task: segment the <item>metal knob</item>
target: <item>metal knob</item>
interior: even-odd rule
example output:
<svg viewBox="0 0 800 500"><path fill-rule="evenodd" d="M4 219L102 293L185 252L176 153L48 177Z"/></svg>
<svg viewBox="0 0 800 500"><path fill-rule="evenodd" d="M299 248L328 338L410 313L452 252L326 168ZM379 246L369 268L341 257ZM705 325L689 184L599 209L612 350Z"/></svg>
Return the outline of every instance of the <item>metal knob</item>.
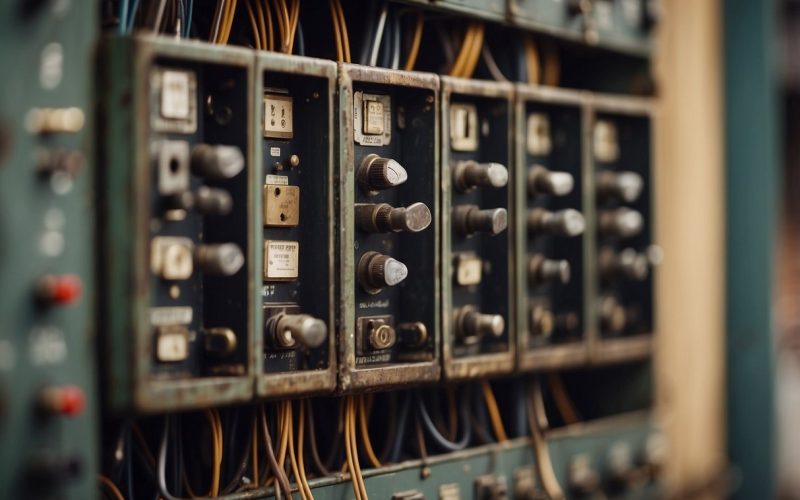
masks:
<svg viewBox="0 0 800 500"><path fill-rule="evenodd" d="M406 182L408 178L408 174L404 167L396 161L392 159L379 157L377 154L369 154L363 160L357 172L357 182L362 189L369 192L391 188L402 184Z"/></svg>
<svg viewBox="0 0 800 500"><path fill-rule="evenodd" d="M597 174L596 185L597 195L600 200L618 200L627 203L631 203L637 200L642 193L644 182L642 176L637 173L628 171L604 171Z"/></svg>
<svg viewBox="0 0 800 500"><path fill-rule="evenodd" d="M624 207L615 209L600 211L598 218L598 228L601 235L606 236L625 238L629 238L638 235L642 231L644 224L644 220L642 214L635 210Z"/></svg>
<svg viewBox="0 0 800 500"><path fill-rule="evenodd" d="M359 282L364 290L372 294L376 294L383 288L389 286L394 286L405 280L408 275L408 269L406 265L399 261L391 257L375 252L367 252L360 259L357 272Z"/></svg>
<svg viewBox="0 0 800 500"><path fill-rule="evenodd" d="M502 315L494 314L484 314L477 311L471 306L465 306L455 311L455 330L458 337L466 344L470 344L478 342L480 338L486 335L497 337L502 336L505 328L505 322Z"/></svg>
<svg viewBox="0 0 800 500"><path fill-rule="evenodd" d="M619 277L635 281L644 281L649 276L650 262L647 256L631 248L626 248L619 253L617 253L611 248L606 247L601 250L598 257L598 265L601 276L604 280L610 280Z"/></svg>
<svg viewBox="0 0 800 500"><path fill-rule="evenodd" d="M355 209L355 217L360 229L370 233L381 232L399 232L403 231L413 233L419 232L427 228L433 219L429 208L423 203L419 202L406 207L395 208L388 204L356 204Z"/></svg>
<svg viewBox="0 0 800 500"><path fill-rule="evenodd" d="M477 232L484 232L492 235L496 235L507 229L507 212L505 208L485 209L481 209L475 205L460 205L455 208L453 218L456 229L461 236L469 236Z"/></svg>
<svg viewBox="0 0 800 500"><path fill-rule="evenodd" d="M587 495L597 491L601 485L600 477L591 464L589 456L581 454L573 457L570 461L568 472L568 484L571 490L577 493Z"/></svg>
<svg viewBox="0 0 800 500"><path fill-rule="evenodd" d="M546 259L542 254L536 254L530 257L528 264L528 277L530 285L537 285L550 282L565 284L570 281L571 268L569 262L565 260Z"/></svg>
<svg viewBox="0 0 800 500"><path fill-rule="evenodd" d="M223 244L206 244L200 245L196 248L194 258L196 265L207 274L225 276L230 276L236 274L242 267L245 261L244 256L239 246L234 243L225 243Z"/></svg>
<svg viewBox="0 0 800 500"><path fill-rule="evenodd" d="M543 304L533 304L530 309L530 327L532 335L539 337L550 337L555 329L555 319L551 310Z"/></svg>
<svg viewBox="0 0 800 500"><path fill-rule="evenodd" d="M560 172L552 171L540 165L535 165L529 169L527 182L528 190L531 195L538 194L543 194L557 196L564 196L572 192L574 185L574 178L572 174L565 172Z"/></svg>
<svg viewBox="0 0 800 500"><path fill-rule="evenodd" d="M308 348L316 348L321 346L327 338L328 333L327 326L324 321L306 314L286 314L282 313L268 319L265 327L275 343L280 347L285 348L294 348L298 343Z"/></svg>
<svg viewBox="0 0 800 500"><path fill-rule="evenodd" d="M585 220L582 214L576 210L572 209L567 209L556 211L550 211L540 208L533 208L528 213L528 227L531 232L547 234L552 236L573 237L582 234L585 228Z"/></svg>
<svg viewBox="0 0 800 500"><path fill-rule="evenodd" d="M191 155L191 168L196 174L207 178L216 179L228 179L234 177L244 169L245 163L244 155L238 147L234 146L199 144L193 147Z"/></svg>
<svg viewBox="0 0 800 500"><path fill-rule="evenodd" d="M379 350L388 349L394 346L397 340L396 330L390 325L385 323L377 323L373 324L371 321L368 332L368 341L372 350Z"/></svg>
<svg viewBox="0 0 800 500"><path fill-rule="evenodd" d="M220 327L216 328L209 328L204 331L204 346L207 353L220 357L229 355L235 352L237 345L237 339L234 332L229 328Z"/></svg>
<svg viewBox="0 0 800 500"><path fill-rule="evenodd" d="M397 326L398 341L405 347L415 348L424 346L428 339L428 331L426 326L424 323L417 321L418 322L404 323Z"/></svg>
<svg viewBox="0 0 800 500"><path fill-rule="evenodd" d="M624 307L620 304L616 298L612 296L600 297L599 307L601 328L606 333L618 334L623 332L628 322L627 312Z"/></svg>
<svg viewBox="0 0 800 500"><path fill-rule="evenodd" d="M465 161L457 164L454 170L454 185L460 192L465 192L479 186L486 186L498 188L506 186L508 182L508 170L504 165L497 163L480 163L473 161Z"/></svg>
<svg viewBox="0 0 800 500"><path fill-rule="evenodd" d="M194 199L193 204L196 211L201 214L206 215L226 215L230 213L233 207L233 201L229 192L223 189L201 186L194 195Z"/></svg>

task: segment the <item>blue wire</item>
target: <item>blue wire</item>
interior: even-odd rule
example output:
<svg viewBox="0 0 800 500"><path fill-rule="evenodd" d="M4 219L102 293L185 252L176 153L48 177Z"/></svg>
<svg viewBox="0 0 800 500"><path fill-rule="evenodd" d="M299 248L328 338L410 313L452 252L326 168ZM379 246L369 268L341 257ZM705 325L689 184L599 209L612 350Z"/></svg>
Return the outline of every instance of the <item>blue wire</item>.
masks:
<svg viewBox="0 0 800 500"><path fill-rule="evenodd" d="M297 35L296 34L297 42L297 54L302 56L306 55L305 48L305 40L302 25L298 20Z"/></svg>
<svg viewBox="0 0 800 500"><path fill-rule="evenodd" d="M397 426L397 432L389 458L391 462L396 462L399 460L405 435L407 421L412 398L410 392L404 393L404 397L399 416Z"/></svg>
<svg viewBox="0 0 800 500"><path fill-rule="evenodd" d="M438 430L432 420L425 405L424 399L420 393L416 393L417 405L424 426L437 445L444 450L452 452L461 450L467 447L471 439L472 433L472 429L469 423L469 399L467 391L464 398L462 398L460 410L460 417L463 435L458 442L453 442L444 437Z"/></svg>
<svg viewBox="0 0 800 500"><path fill-rule="evenodd" d="M127 23L127 18L129 7L128 0L120 0L119 6L118 23L118 30L120 34L124 34L126 29Z"/></svg>
<svg viewBox="0 0 800 500"><path fill-rule="evenodd" d="M187 6L188 4L184 36L185 38L189 38L191 35L190 31L192 22L193 12L193 8L194 0L187 0Z"/></svg>
<svg viewBox="0 0 800 500"><path fill-rule="evenodd" d="M125 33L130 33L132 30L135 23L135 20L138 9L139 8L140 0L133 0L133 3L131 7L127 20L127 25L125 29Z"/></svg>

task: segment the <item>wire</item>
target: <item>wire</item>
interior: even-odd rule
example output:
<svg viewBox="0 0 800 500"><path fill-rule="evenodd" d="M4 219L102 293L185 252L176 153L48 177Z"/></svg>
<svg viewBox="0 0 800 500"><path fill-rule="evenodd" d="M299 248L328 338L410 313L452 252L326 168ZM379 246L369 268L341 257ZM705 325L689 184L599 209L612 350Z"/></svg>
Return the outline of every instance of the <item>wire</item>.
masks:
<svg viewBox="0 0 800 500"><path fill-rule="evenodd" d="M311 500L310 494L306 491L301 478L299 467L295 451L294 432L293 407L292 401L284 401L283 403L285 408L284 412L286 421L286 432L288 439L288 446L290 466L302 500Z"/></svg>
<svg viewBox="0 0 800 500"><path fill-rule="evenodd" d="M508 440L508 438L502 420L501 414L491 386L489 382L484 379L481 383L481 387L486 405L488 410L494 433L500 443Z"/></svg>
<svg viewBox="0 0 800 500"><path fill-rule="evenodd" d="M388 14L388 3L384 2L381 8L377 25L371 45L371 50L367 64L371 66L376 66L380 47Z"/></svg>
<svg viewBox="0 0 800 500"><path fill-rule="evenodd" d="M428 453L425 441L423 430L421 423L419 414L417 413L414 418L415 424L415 435L420 456L423 467L427 466Z"/></svg>
<svg viewBox="0 0 800 500"><path fill-rule="evenodd" d="M351 417L350 396L346 396L347 402L345 405L345 425L344 429L345 437L346 459L348 469L350 472L352 488L355 496L355 500L362 500L361 491L355 473L356 469L353 457L354 457L354 453L352 447L351 435L350 418Z"/></svg>
<svg viewBox="0 0 800 500"><path fill-rule="evenodd" d="M475 35L475 23L470 23L468 26L462 41L461 47L453 65L449 72L449 76L461 76L463 69L463 67L471 49L473 39Z"/></svg>
<svg viewBox="0 0 800 500"><path fill-rule="evenodd" d="M277 460L282 470L284 468L289 442L288 427L288 423L286 420L287 413L283 404L279 404L278 411L278 425L277 425L279 436L279 446Z"/></svg>
<svg viewBox="0 0 800 500"><path fill-rule="evenodd" d="M297 33L299 24L299 20L300 0L292 0L292 9L290 19L290 36L288 42L288 54L292 54L293 52L295 41L297 37Z"/></svg>
<svg viewBox="0 0 800 500"><path fill-rule="evenodd" d="M548 386L552 395L557 408L565 424L569 425L574 424L580 421L578 414L574 407L561 378L558 373L552 372L547 374L547 378Z"/></svg>
<svg viewBox="0 0 800 500"><path fill-rule="evenodd" d="M193 13L194 0L187 0L187 5L186 20L183 37L188 38L191 36L191 27L192 23ZM139 0L134 0L137 2Z"/></svg>
<svg viewBox="0 0 800 500"><path fill-rule="evenodd" d="M344 61L344 52L342 42L342 38L338 17L336 13L336 9L334 5L334 0L329 0L329 5L331 13L331 18L334 34L337 58L337 61L342 62Z"/></svg>
<svg viewBox="0 0 800 500"><path fill-rule="evenodd" d="M222 22L223 10L226 0L217 0L214 12L212 24L211 29L209 36L209 42L217 43L217 41Z"/></svg>
<svg viewBox="0 0 800 500"><path fill-rule="evenodd" d="M305 39L302 24L298 20L297 31L297 54L302 56L306 56Z"/></svg>
<svg viewBox="0 0 800 500"><path fill-rule="evenodd" d="M418 12L416 20L411 44L404 66L404 70L409 71L413 70L417 60L421 43L424 24L424 13Z"/></svg>
<svg viewBox="0 0 800 500"><path fill-rule="evenodd" d="M533 445L536 457L536 464L542 485L549 498L556 500L565 498L562 490L554 471L547 444L543 435L542 429L547 428L547 423L542 395L541 385L538 380L533 385L530 396L527 398L528 414L528 419Z"/></svg>
<svg viewBox="0 0 800 500"><path fill-rule="evenodd" d="M251 457L252 461L251 463L253 479L253 485L260 485L259 468L258 443L258 429L257 414L254 410L251 428Z"/></svg>
<svg viewBox="0 0 800 500"><path fill-rule="evenodd" d="M262 431L264 435L265 444L267 452L267 458L276 480L275 486L276 488L276 496L280 497L277 490L282 489L289 496L291 496L291 490L284 470L277 462L272 443L272 439L269 430L266 417L266 411L262 405L260 413L261 417Z"/></svg>
<svg viewBox="0 0 800 500"><path fill-rule="evenodd" d="M494 80L502 82L508 82L509 80L505 77L497 64L496 60L492 54L488 44L484 44L481 50L482 57L485 64L489 72Z"/></svg>
<svg viewBox="0 0 800 500"><path fill-rule="evenodd" d="M260 34L255 12L254 12L252 4L252 0L246 0L245 4L247 9L248 16L253 34L255 45L256 50L264 50L260 39Z"/></svg>
<svg viewBox="0 0 800 500"><path fill-rule="evenodd" d="M366 397L361 394L358 399L359 430L364 450L370 462L374 468L379 468L382 466L374 451L369 434L368 423L368 418L365 401Z"/></svg>
<svg viewBox="0 0 800 500"><path fill-rule="evenodd" d="M310 488L306 474L305 468L304 451L304 441L306 406L306 400L299 400L299 407L298 423L297 444L298 468L300 475L300 481L308 497L313 500L313 495Z"/></svg>
<svg viewBox="0 0 800 500"><path fill-rule="evenodd" d="M550 41L546 41L543 45L544 59L544 72L543 84L550 86L558 86L559 84L561 70L558 49L554 43Z"/></svg>
<svg viewBox="0 0 800 500"><path fill-rule="evenodd" d="M388 392L389 402L386 413L388 419L384 426L386 430L386 436L379 455L379 461L383 463L388 461L394 441L398 431L397 424L398 394L396 391Z"/></svg>
<svg viewBox="0 0 800 500"><path fill-rule="evenodd" d="M102 474L98 474L97 477L100 484L106 487L113 495L117 500L125 500L125 498L116 484L110 479Z"/></svg>
<svg viewBox="0 0 800 500"><path fill-rule="evenodd" d="M125 34L127 30L129 10L129 0L120 0L119 4L118 25L118 30L120 34Z"/></svg>
<svg viewBox="0 0 800 500"><path fill-rule="evenodd" d="M366 490L359 461L356 434L356 418L355 397L351 396L347 396L345 406L345 435L347 458L356 500L368 500L368 496Z"/></svg>
<svg viewBox="0 0 800 500"><path fill-rule="evenodd" d="M461 419L463 427L461 439L457 442L452 442L442 435L436 427L431 418L426 406L424 399L420 393L416 394L418 412L422 418L422 422L426 430L440 448L450 452L462 450L468 445L471 438L471 426L468 425L469 417L468 403L469 397L462 398L461 412Z"/></svg>
<svg viewBox="0 0 800 500"><path fill-rule="evenodd" d="M465 78L471 78L473 75L479 59L480 59L480 54L485 34L485 25L482 23L476 23L476 27L473 29L475 34L472 40L472 45L461 76Z"/></svg>
<svg viewBox="0 0 800 500"><path fill-rule="evenodd" d="M162 23L166 5L166 0L160 0L156 12L152 26L152 31L158 32Z"/></svg>
<svg viewBox="0 0 800 500"><path fill-rule="evenodd" d="M350 44L348 30L342 6L340 0L332 0L333 5L339 20L340 29L342 38L343 53L344 57L344 62L349 63L351 62Z"/></svg>
<svg viewBox="0 0 800 500"><path fill-rule="evenodd" d="M446 394L448 406L448 439L453 441L457 438L458 424L458 407L456 401L456 395L454 387L447 387Z"/></svg>
<svg viewBox="0 0 800 500"><path fill-rule="evenodd" d="M539 84L541 80L541 76L539 67L540 63L539 53L533 37L528 33L526 33L523 38L523 45L525 54L525 58L527 75L527 80L529 84Z"/></svg>
<svg viewBox="0 0 800 500"><path fill-rule="evenodd" d="M205 413L210 425L212 436L212 453L213 457L212 462L211 487L208 495L212 497L217 496L219 491L221 456L221 438L217 422L216 410L206 410Z"/></svg>
<svg viewBox="0 0 800 500"><path fill-rule="evenodd" d="M310 400L308 399L304 401L307 407L307 415L309 442L311 451L312 459L319 472L324 476L330 475L330 471L328 469L323 463L319 454L318 445L316 437L316 428L314 424L313 410L313 406Z"/></svg>
<svg viewBox="0 0 800 500"><path fill-rule="evenodd" d="M400 411L400 415L398 419L398 429L390 456L390 462L396 462L399 460L405 435L407 421L412 399L412 394L407 391L404 396L403 404Z"/></svg>
<svg viewBox="0 0 800 500"><path fill-rule="evenodd" d="M391 65L391 69L399 69L400 62L401 42L401 29L400 16L395 12L393 22L393 45Z"/></svg>

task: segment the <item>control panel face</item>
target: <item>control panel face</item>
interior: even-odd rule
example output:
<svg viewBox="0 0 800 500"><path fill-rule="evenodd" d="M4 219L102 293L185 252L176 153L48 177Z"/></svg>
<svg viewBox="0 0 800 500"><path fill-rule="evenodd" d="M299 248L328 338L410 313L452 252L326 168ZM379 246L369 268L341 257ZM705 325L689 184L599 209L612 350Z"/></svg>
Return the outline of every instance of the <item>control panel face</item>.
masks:
<svg viewBox="0 0 800 500"><path fill-rule="evenodd" d="M257 278L263 312L261 382L258 386L259 393L265 395L332 390L335 386L333 302L333 230L334 224L332 166L332 109L336 75L336 64L317 61L291 65L282 59L263 57L263 77L260 96L262 141L260 151L263 164L262 183L262 269ZM293 383L285 383L286 377L293 377ZM304 67L309 73L299 72Z"/></svg>
<svg viewBox="0 0 800 500"><path fill-rule="evenodd" d="M510 151L511 87L497 89L475 88L469 93L458 85L469 86L462 81L443 80L443 183L443 218L445 231L443 250L443 309L445 374L452 378L510 371L513 367L513 338L514 327L512 307L513 286L510 279L514 275L512 253L512 201L513 171Z"/></svg>
<svg viewBox="0 0 800 500"><path fill-rule="evenodd" d="M352 224L352 233L342 247L343 256L343 297L352 297L352 323L343 326L354 334L341 346L351 370L386 367L402 370L396 379L389 378L377 379L369 384L398 383L421 377L412 370L403 370L403 365L425 363L419 369L438 374L438 269L438 234L437 211L439 180L437 160L437 99L438 79L427 74L418 79L405 74L359 68L345 94L352 99L342 99L342 140L349 141L342 148L353 153L344 156L347 163L341 166L342 173L351 177L352 181L343 185L349 192L342 196L341 213L345 224Z"/></svg>
<svg viewBox="0 0 800 500"><path fill-rule="evenodd" d="M591 139L595 181L597 243L596 258L597 281L599 289L596 308L601 339L650 333L653 328L653 285L652 266L660 261L659 248L652 245L653 222L651 204L651 122L648 116L608 112L603 110L596 113L592 124Z"/></svg>
<svg viewBox="0 0 800 500"><path fill-rule="evenodd" d="M110 348L116 360L130 360L137 366L131 381L134 406L145 410L209 404L209 397L222 401L251 396L252 383L248 389L253 315L251 284L253 269L251 230L253 211L251 146L250 67L246 60L238 64L224 62L225 57L197 54L171 55L169 42L128 44L118 43L116 57L135 57L133 101L113 100L119 87L111 74L110 93L116 108L109 110L124 117L108 122L106 160L116 168L105 177L108 215L105 231L112 252L107 253L106 284L122 297L129 296L131 286L143 302L123 302L115 305L128 310L131 324L113 323ZM206 393L196 399L186 394L216 384L226 387L211 396ZM121 146L117 141L131 128L137 131L129 146ZM114 193L132 198L134 203L126 206L110 196ZM111 399L131 399L124 391ZM111 373L124 367L109 362ZM136 251L128 262L123 261L133 247ZM142 238L144 243L129 243L129 238ZM135 148L126 156L125 147ZM239 379L240 387L230 382Z"/></svg>
<svg viewBox="0 0 800 500"><path fill-rule="evenodd" d="M585 222L583 200L583 176L582 109L575 104L528 100L520 105L522 133L519 148L520 168L518 192L521 202L519 226L522 253L518 260L520 268L518 276L522 300L519 310L521 351L529 352L548 347L582 342L584 329L584 267L583 262Z"/></svg>

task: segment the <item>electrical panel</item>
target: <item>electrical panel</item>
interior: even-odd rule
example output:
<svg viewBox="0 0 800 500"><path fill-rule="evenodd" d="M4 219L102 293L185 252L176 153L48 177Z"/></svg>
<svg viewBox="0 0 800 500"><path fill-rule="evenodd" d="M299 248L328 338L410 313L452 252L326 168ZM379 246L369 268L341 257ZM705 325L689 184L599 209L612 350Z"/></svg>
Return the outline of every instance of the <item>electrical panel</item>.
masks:
<svg viewBox="0 0 800 500"><path fill-rule="evenodd" d="M489 84L444 77L442 81L442 259L442 282L443 364L446 377L456 379L509 372L513 369L515 352L514 227L513 191L515 170L512 149L513 87L509 85Z"/></svg>
<svg viewBox="0 0 800 500"><path fill-rule="evenodd" d="M93 182L97 164L91 147L94 125L92 99L93 49L99 26L86 20L96 18L97 2L3 2L0 6L0 57L8 70L0 85L0 462L0 498L90 498L96 490L94 472L99 462L95 451L99 445L95 418L99 409L95 388L94 340L100 330L95 323L94 217Z"/></svg>
<svg viewBox="0 0 800 500"><path fill-rule="evenodd" d="M255 89L259 136L263 136L258 152L264 170L258 177L263 185L262 209L256 211L263 223L263 264L256 277L263 316L256 333L256 351L259 355L257 395L271 396L332 391L336 386L336 354L334 312L334 235L335 225L333 169L334 121L333 113L337 73L336 63L328 61L293 58L275 54L264 54L257 59Z"/></svg>
<svg viewBox="0 0 800 500"><path fill-rule="evenodd" d="M653 101L627 95L633 72L648 65L659 2L632 0L412 0L368 6L353 0L301 7L300 1L104 2L27 2L23 8L0 7L4 58L36 61L0 96L0 271L9 278L0 285L0 429L1 496L93 498L94 481L115 498L249 497L290 496L293 489L303 498L399 498L579 498L600 493L648 498L662 494L659 476L666 452L653 415L652 338L656 329L653 267L661 260L654 233ZM580 78L582 62L612 60L615 68L586 70L622 95L595 94Z"/></svg>
<svg viewBox="0 0 800 500"><path fill-rule="evenodd" d="M407 73L341 64L339 88L339 181L340 241L339 258L340 288L340 319L339 332L340 386L341 390L434 381L439 378L439 245L438 205L439 201L438 132L439 79L435 74Z"/></svg>
<svg viewBox="0 0 800 500"><path fill-rule="evenodd" d="M596 97L593 101L590 126L592 170L594 184L596 245L593 264L597 289L596 306L596 322L600 347L598 355L604 358L615 359L619 356L644 356L649 353L654 321L653 286L653 266L661 261L660 249L653 244L652 175L652 109L648 102L637 100L624 100L608 97Z"/></svg>
<svg viewBox="0 0 800 500"><path fill-rule="evenodd" d="M535 369L586 362L587 356L586 332L589 325L585 318L587 307L586 296L588 275L585 271L585 255L587 251L585 204L585 104L580 94L566 91L541 90L520 86L517 90L517 136L516 147L518 167L516 182L518 211L517 276L519 363L521 369Z"/></svg>
<svg viewBox="0 0 800 500"><path fill-rule="evenodd" d="M253 280L256 273L255 214L256 193L252 128L253 95L249 91L252 78L252 55L242 49L187 47L158 38L119 38L107 40L102 150L104 164L110 166L101 177L104 248L103 280L106 290L101 303L108 319L104 326L109 356L106 390L112 405L149 411L204 406L215 403L249 400L252 394L252 343L256 305Z"/></svg>

